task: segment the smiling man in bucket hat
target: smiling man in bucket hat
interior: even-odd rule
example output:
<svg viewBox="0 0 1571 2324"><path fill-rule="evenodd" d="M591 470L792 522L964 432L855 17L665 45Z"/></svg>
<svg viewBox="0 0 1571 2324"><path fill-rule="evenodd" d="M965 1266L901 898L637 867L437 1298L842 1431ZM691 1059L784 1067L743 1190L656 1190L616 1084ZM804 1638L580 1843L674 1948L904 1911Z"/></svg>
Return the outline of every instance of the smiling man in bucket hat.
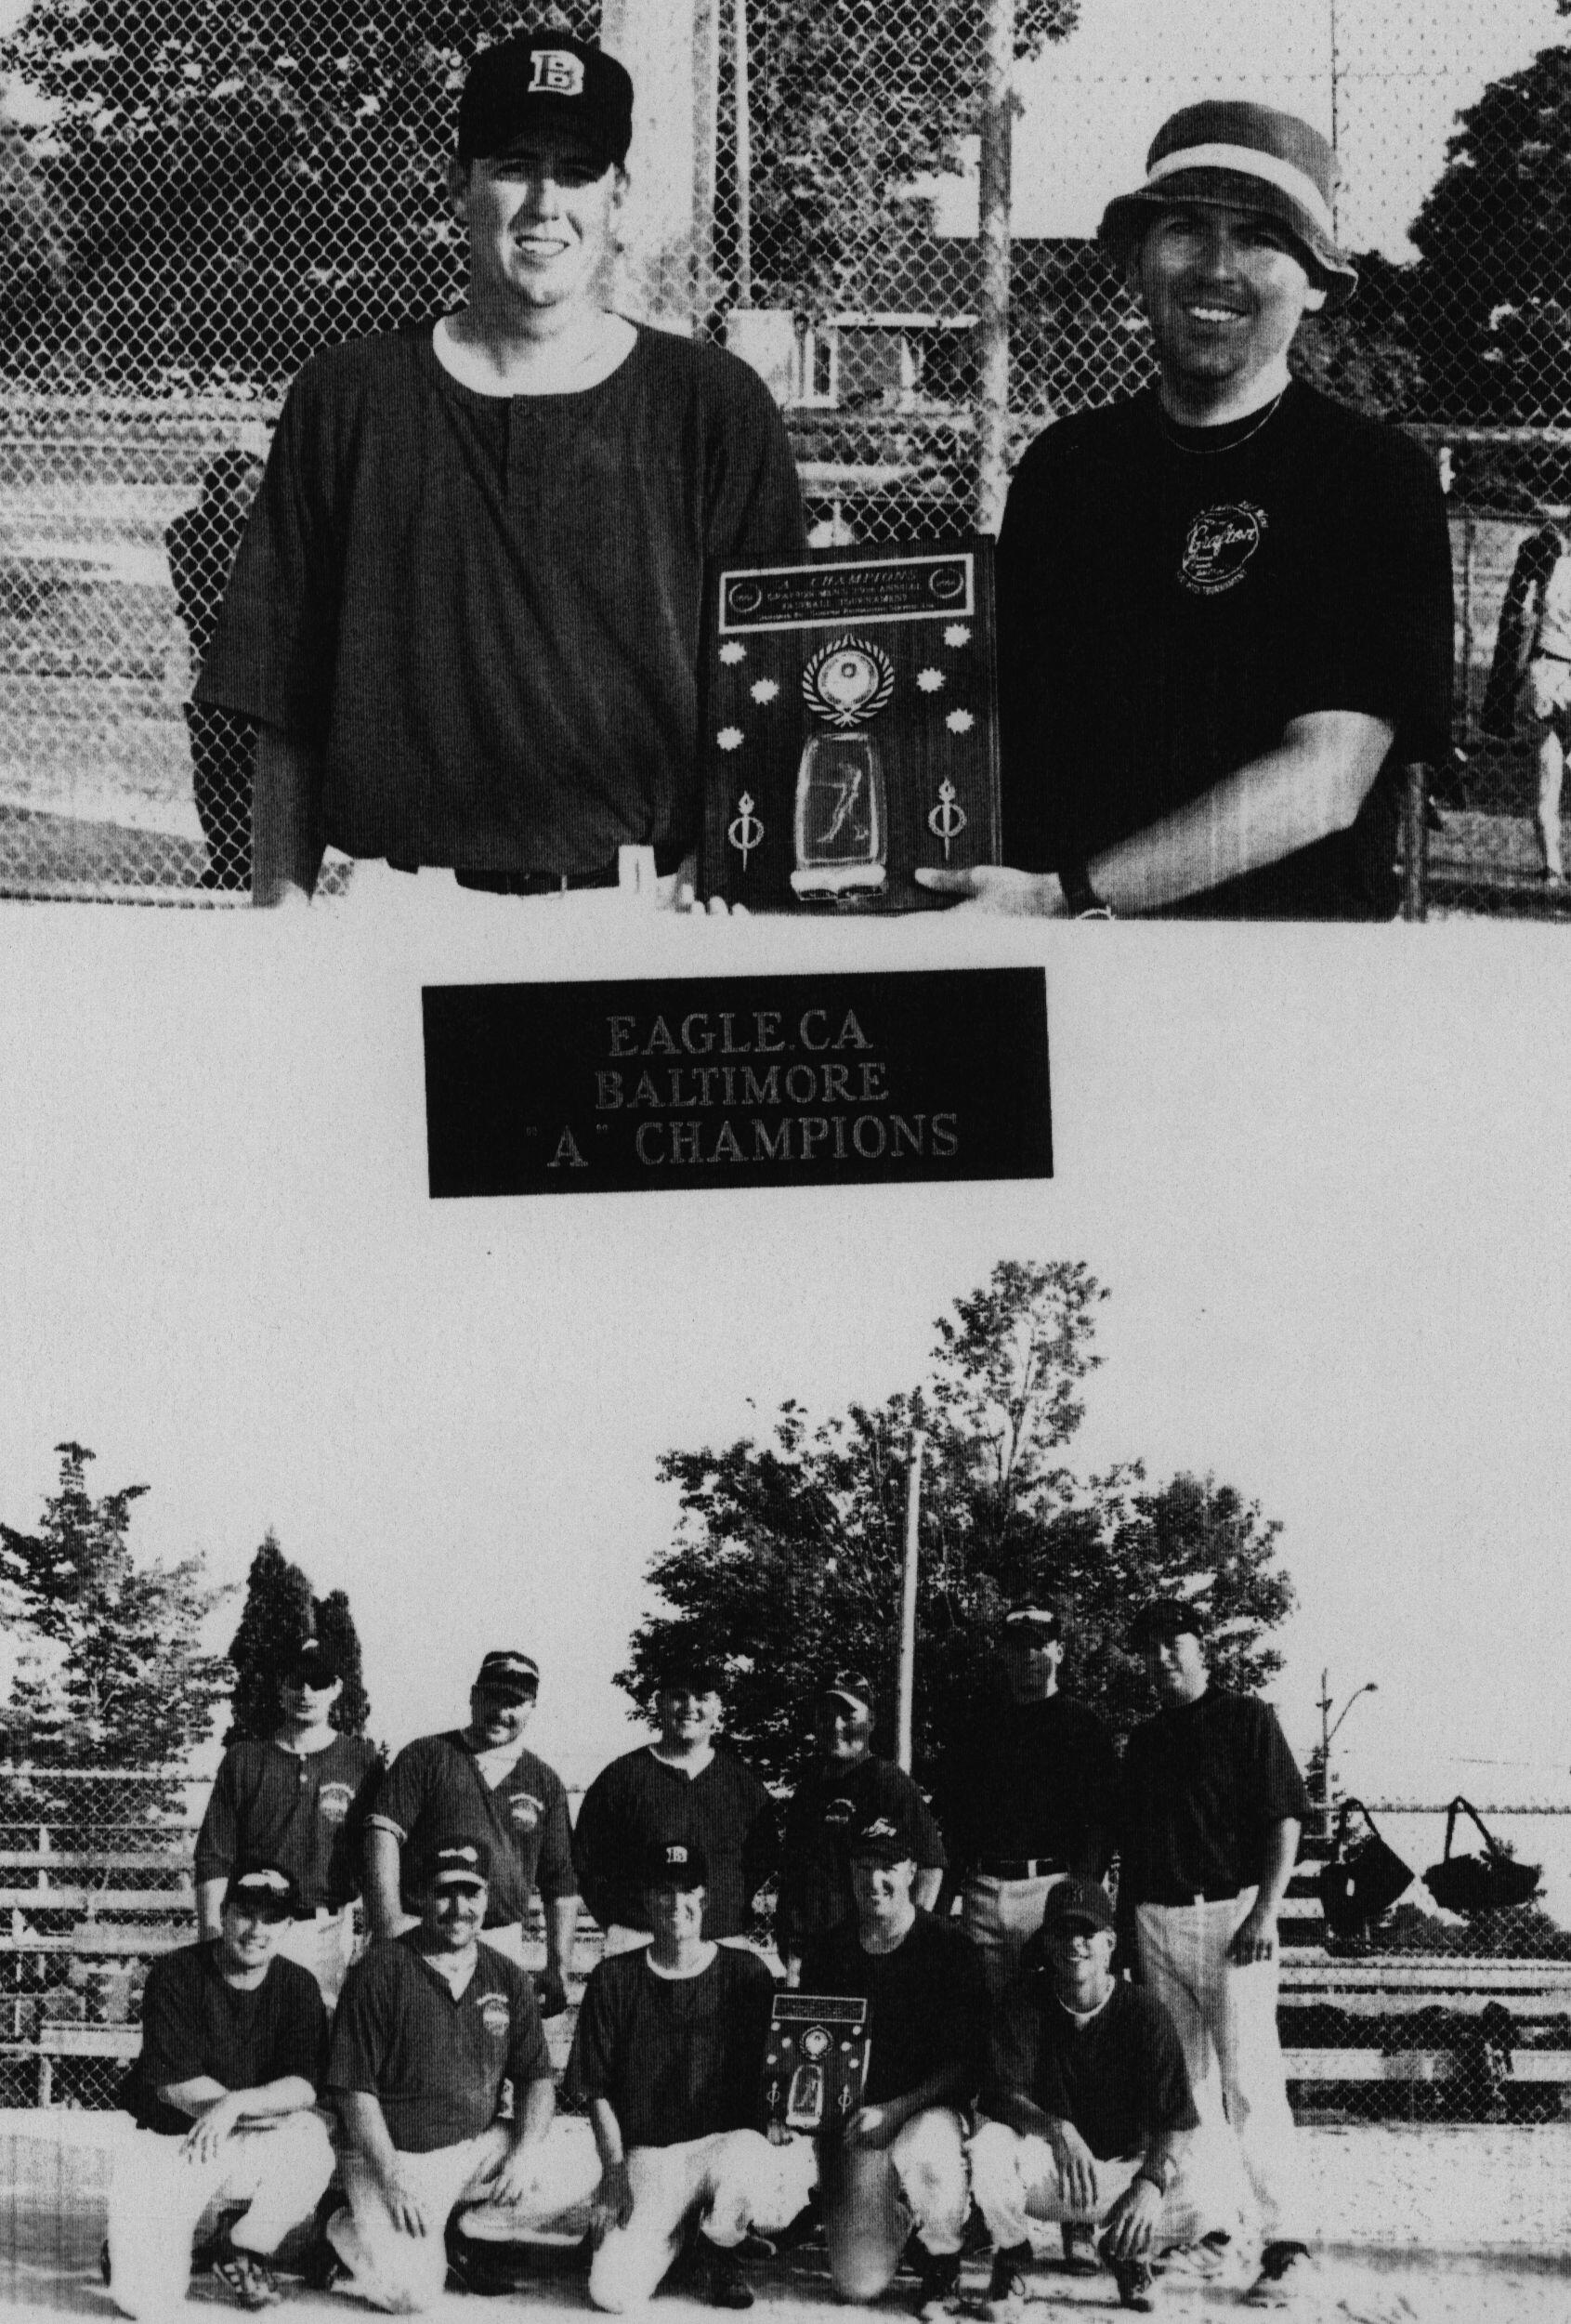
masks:
<svg viewBox="0 0 1571 2324"><path fill-rule="evenodd" d="M1187 912L1226 917L1379 918L1396 908L1394 860L1404 762L1437 759L1449 744L1451 571L1444 504L1429 456L1392 428L1342 408L1290 375L1289 351L1302 320L1343 304L1357 280L1335 236L1335 155L1309 125L1254 103L1207 101L1175 113L1152 143L1145 183L1110 203L1099 232L1149 320L1159 377L1145 393L1057 422L1032 444L1014 479L1000 542L998 570L1004 852L1009 867L923 877L997 910L1059 915Z"/></svg>

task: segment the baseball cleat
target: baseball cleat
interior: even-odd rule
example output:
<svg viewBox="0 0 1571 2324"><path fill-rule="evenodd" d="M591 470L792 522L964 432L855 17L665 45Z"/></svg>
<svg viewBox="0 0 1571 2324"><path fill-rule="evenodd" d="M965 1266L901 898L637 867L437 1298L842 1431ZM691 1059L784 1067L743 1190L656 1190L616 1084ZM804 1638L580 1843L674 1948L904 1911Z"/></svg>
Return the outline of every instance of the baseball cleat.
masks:
<svg viewBox="0 0 1571 2324"><path fill-rule="evenodd" d="M256 2255L232 2247L226 2252L215 2254L209 2263L210 2271L238 2301L242 2306L251 2310L257 2310L281 2303L282 2293L270 2269Z"/></svg>
<svg viewBox="0 0 1571 2324"><path fill-rule="evenodd" d="M1067 2222L1062 2225L1061 2235L1065 2266L1070 2273L1090 2275L1100 2271L1094 2227L1088 2222Z"/></svg>
<svg viewBox="0 0 1571 2324"><path fill-rule="evenodd" d="M1267 2244L1262 2252L1259 2275L1244 2296L1244 2304L1255 2308L1286 2308L1306 2291L1316 2270L1306 2246L1296 2242L1275 2242Z"/></svg>
<svg viewBox="0 0 1571 2324"><path fill-rule="evenodd" d="M962 2254L958 2252L942 2254L924 2254L921 2268L915 2307L917 2316L929 2321L946 2316L958 2294L962 2262Z"/></svg>
<svg viewBox="0 0 1571 2324"><path fill-rule="evenodd" d="M1028 2297L1028 2272L1033 2256L1030 2244L1027 2242L996 2251L985 2300L977 2304L976 2313L988 2324L1018 2324Z"/></svg>
<svg viewBox="0 0 1571 2324"><path fill-rule="evenodd" d="M709 2258L706 2295L707 2304L723 2309L740 2310L753 2306L754 2296L735 2253L731 2251L713 2249Z"/></svg>

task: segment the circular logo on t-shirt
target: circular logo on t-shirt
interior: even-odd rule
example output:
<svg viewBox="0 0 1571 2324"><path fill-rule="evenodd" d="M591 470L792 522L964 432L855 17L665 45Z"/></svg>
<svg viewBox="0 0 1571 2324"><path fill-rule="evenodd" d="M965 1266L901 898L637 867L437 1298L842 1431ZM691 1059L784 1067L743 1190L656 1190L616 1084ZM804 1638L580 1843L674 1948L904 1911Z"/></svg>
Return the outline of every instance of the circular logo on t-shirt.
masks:
<svg viewBox="0 0 1571 2324"><path fill-rule="evenodd" d="M1217 504L1197 514L1188 527L1178 576L1181 585L1194 594L1215 595L1234 587L1244 578L1247 567L1259 546L1268 522L1266 512L1251 503Z"/></svg>
<svg viewBox="0 0 1571 2324"><path fill-rule="evenodd" d="M824 1825L831 1830L840 1831L850 1822L855 1812L853 1800L844 1796L838 1796L825 1803L822 1813Z"/></svg>
<svg viewBox="0 0 1571 2324"><path fill-rule="evenodd" d="M352 1801L352 1788L347 1784L337 1780L322 1783L318 1792L318 1810L323 1820L334 1826L343 1824Z"/></svg>
<svg viewBox="0 0 1571 2324"><path fill-rule="evenodd" d="M543 1812L543 1803L530 1793L519 1792L509 1794L509 1810L512 1820L522 1829L532 1832L539 1824Z"/></svg>
<svg viewBox="0 0 1571 2324"><path fill-rule="evenodd" d="M496 1993L489 1993L482 1998L479 2007L482 2024L487 2034L497 2038L506 2038L510 2029L510 2009L505 1996Z"/></svg>

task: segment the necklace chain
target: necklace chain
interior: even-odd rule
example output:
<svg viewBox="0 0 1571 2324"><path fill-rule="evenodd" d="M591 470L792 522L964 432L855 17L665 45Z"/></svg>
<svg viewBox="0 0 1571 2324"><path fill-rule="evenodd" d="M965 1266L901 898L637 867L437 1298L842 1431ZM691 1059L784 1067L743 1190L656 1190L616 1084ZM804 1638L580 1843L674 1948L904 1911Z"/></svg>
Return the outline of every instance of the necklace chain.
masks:
<svg viewBox="0 0 1571 2324"><path fill-rule="evenodd" d="M1225 443L1209 446L1188 442L1176 433L1170 424L1158 393L1154 404L1159 432L1167 442L1182 453L1199 457L1221 456L1237 449L1261 432L1275 415L1288 391L1288 387L1284 386L1252 426L1240 434L1230 437Z"/></svg>

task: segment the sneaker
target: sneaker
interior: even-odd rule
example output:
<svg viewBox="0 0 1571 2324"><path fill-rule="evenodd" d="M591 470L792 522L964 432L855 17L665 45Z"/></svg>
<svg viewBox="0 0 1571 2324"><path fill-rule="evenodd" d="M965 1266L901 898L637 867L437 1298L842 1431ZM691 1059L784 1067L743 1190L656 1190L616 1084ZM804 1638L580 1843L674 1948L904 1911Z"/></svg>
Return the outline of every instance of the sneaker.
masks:
<svg viewBox="0 0 1571 2324"><path fill-rule="evenodd" d="M251 2310L258 2310L280 2303L283 2295L269 2267L255 2254L231 2247L227 2253L216 2255L209 2263L210 2271L238 2301L241 2305Z"/></svg>
<svg viewBox="0 0 1571 2324"><path fill-rule="evenodd" d="M1091 2275L1099 2272L1100 2266L1094 2227L1088 2222L1067 2222L1062 2225L1061 2235L1065 2266L1070 2273Z"/></svg>
<svg viewBox="0 0 1571 2324"><path fill-rule="evenodd" d="M1167 2283L1185 2286L1224 2284L1232 2275L1237 2263L1232 2236L1226 2230L1211 2230L1191 2243L1167 2246L1159 2254L1155 2265Z"/></svg>
<svg viewBox="0 0 1571 2324"><path fill-rule="evenodd" d="M917 2315L926 2320L946 2316L958 2294L962 2262L961 2252L924 2254L921 2266L915 2309Z"/></svg>
<svg viewBox="0 0 1571 2324"><path fill-rule="evenodd" d="M507 2257L506 2247L470 2237L460 2230L456 2220L450 2222L445 2236L449 2286L483 2298L509 2293L514 2288L513 2272Z"/></svg>
<svg viewBox="0 0 1571 2324"><path fill-rule="evenodd" d="M1104 2237L1096 2247L1098 2255L1114 2276L1121 2304L1140 2313L1151 2313L1157 2304L1157 2275L1149 2260L1114 2258L1107 2238Z"/></svg>
<svg viewBox="0 0 1571 2324"><path fill-rule="evenodd" d="M1269 2242L1262 2252L1259 2275L1244 2296L1245 2304L1257 2308L1285 2308L1305 2291L1316 2271L1308 2248L1299 2242Z"/></svg>
<svg viewBox="0 0 1571 2324"><path fill-rule="evenodd" d="M710 2247L706 2297L708 2304L721 2309L742 2310L753 2306L754 2297L736 2253L731 2251Z"/></svg>
<svg viewBox="0 0 1571 2324"><path fill-rule="evenodd" d="M1000 2249L995 2252L986 2298L976 2311L989 2324L1018 2324L1028 2295L1028 2272L1032 2260L1032 2249L1028 2241Z"/></svg>

